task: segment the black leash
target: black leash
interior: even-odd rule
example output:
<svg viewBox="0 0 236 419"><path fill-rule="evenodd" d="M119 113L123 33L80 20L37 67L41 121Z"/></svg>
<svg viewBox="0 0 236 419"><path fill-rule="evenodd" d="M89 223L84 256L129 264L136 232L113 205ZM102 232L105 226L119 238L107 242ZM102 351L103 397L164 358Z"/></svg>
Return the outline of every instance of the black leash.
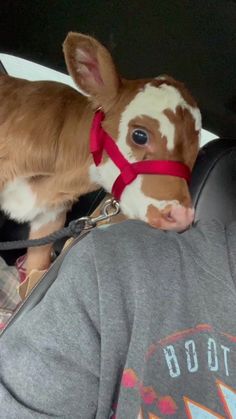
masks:
<svg viewBox="0 0 236 419"><path fill-rule="evenodd" d="M53 233L42 238L29 240L29 239L13 241L0 242L0 251L3 251L19 249L30 247L42 246L48 244L53 243L63 238L74 237L78 237L82 230L84 230L86 222L85 220L77 219L79 220L74 220L70 222L68 226L60 230L53 232Z"/></svg>
<svg viewBox="0 0 236 419"><path fill-rule="evenodd" d="M93 228L101 221L106 220L119 213L119 203L113 199L108 199L105 203L99 216L94 218L89 216L79 218L79 219L71 221L68 226L60 230L56 231L49 235L42 238L29 240L10 241L4 242L0 242L0 251L4 251L11 250L33 247L42 246L53 243L60 239L72 237L76 238L80 235L83 230L89 230Z"/></svg>

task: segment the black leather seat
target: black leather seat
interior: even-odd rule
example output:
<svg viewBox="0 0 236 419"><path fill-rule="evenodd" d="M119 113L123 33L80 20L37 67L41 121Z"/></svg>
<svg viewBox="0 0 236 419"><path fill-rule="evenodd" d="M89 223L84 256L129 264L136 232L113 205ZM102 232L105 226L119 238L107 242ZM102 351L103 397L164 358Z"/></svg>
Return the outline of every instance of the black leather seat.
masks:
<svg viewBox="0 0 236 419"><path fill-rule="evenodd" d="M217 139L209 143L200 150L193 172L190 188L194 206L196 210L195 219L196 221L200 219L204 220L216 218L225 223L236 219L236 140L228 139Z"/></svg>

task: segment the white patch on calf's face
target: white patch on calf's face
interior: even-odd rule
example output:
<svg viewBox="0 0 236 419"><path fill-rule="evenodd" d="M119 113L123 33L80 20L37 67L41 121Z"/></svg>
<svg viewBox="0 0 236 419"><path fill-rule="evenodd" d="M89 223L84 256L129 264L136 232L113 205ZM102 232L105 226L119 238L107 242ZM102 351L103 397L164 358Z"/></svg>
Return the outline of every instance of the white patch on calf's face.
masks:
<svg viewBox="0 0 236 419"><path fill-rule="evenodd" d="M171 103L169 95L166 94L161 87L155 87L147 84L144 89L137 94L134 98L127 106L121 116L119 127L119 133L117 141L119 148L125 151L125 147L130 149L126 142L127 135L129 122L134 119L141 116L147 116L154 119L158 121L160 133L167 138L167 146L171 151L174 146L174 136L175 128L174 126L163 112L165 109L169 108L173 109L173 104Z"/></svg>
<svg viewBox="0 0 236 419"><path fill-rule="evenodd" d="M197 108L199 107L193 107L188 104L184 99L180 93L178 89L177 89L173 86L169 85L165 85L173 88L178 92L181 98L181 102L183 102L184 103L179 103L179 105L189 110L195 122L195 129L196 131L200 131L201 129L201 114L199 109ZM161 76L163 75L155 77L156 80L161 80L165 81L166 80L166 76Z"/></svg>
<svg viewBox="0 0 236 419"><path fill-rule="evenodd" d="M121 115L121 118L119 126L119 132L117 140L117 145L126 157L131 161L134 159L131 147L127 144L126 140L128 131L129 122L134 119L141 116L147 116L157 121L159 125L159 130L162 136L165 136L167 140L167 147L170 151L174 149L175 125L171 123L167 116L163 113L167 108L174 112L178 105L189 110L195 121L195 129L200 131L201 125L201 116L199 110L190 106L184 99L178 90L173 86L162 83L159 87L152 86L148 83L134 98L127 106Z"/></svg>

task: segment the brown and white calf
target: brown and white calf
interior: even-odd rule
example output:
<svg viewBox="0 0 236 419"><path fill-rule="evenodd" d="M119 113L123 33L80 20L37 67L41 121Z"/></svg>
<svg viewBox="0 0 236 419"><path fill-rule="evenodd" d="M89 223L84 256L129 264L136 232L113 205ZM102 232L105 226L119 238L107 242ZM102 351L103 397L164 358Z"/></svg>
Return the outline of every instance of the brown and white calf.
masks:
<svg viewBox="0 0 236 419"><path fill-rule="evenodd" d="M95 109L101 108L105 116L102 123L103 129L113 138L122 154L130 162L153 160L164 160L181 162L192 169L198 151L201 126L200 112L194 100L183 84L167 76L141 80L126 80L121 78L117 72L110 54L105 47L92 37L75 33L69 33L63 46L68 71L78 86L87 96L66 85L50 81L31 82L2 75L0 77L0 206L11 218L21 222L30 222L30 239L39 238L60 228L64 225L66 213L71 204L82 195L102 186L110 193L115 180L119 174L119 170L105 152L100 165L95 166L90 150L89 137ZM153 174L141 174L125 188L120 199L120 204L124 214L129 218L141 219L158 228L181 231L191 224L194 215L187 183L181 177ZM39 248L28 248L27 270L44 269L50 264L50 245Z"/></svg>

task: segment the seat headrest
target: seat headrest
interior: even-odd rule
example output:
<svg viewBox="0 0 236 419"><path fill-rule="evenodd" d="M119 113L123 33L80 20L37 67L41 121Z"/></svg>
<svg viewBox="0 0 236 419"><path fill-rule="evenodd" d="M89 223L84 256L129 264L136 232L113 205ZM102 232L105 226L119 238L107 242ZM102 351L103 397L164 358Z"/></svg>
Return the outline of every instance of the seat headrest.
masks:
<svg viewBox="0 0 236 419"><path fill-rule="evenodd" d="M231 222L236 219L236 140L228 139L217 139L205 145L200 151L194 167L190 187L190 191L192 196L193 204L196 210L195 221L201 220L218 219L225 223Z"/></svg>

